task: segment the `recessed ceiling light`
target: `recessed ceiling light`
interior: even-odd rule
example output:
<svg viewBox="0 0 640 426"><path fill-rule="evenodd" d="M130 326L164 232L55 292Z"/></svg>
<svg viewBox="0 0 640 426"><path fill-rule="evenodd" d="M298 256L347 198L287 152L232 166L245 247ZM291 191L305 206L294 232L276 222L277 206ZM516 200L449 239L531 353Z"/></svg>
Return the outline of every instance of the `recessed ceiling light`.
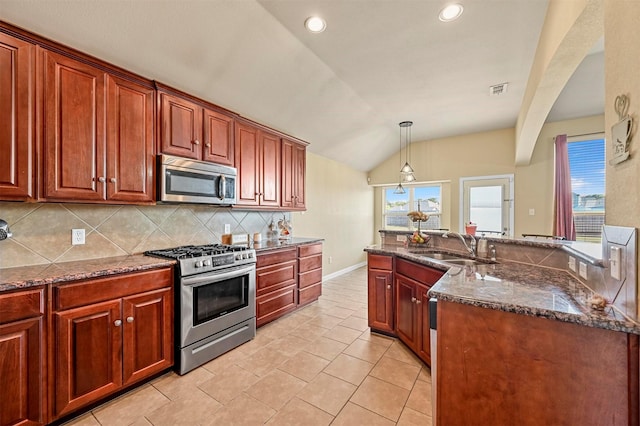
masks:
<svg viewBox="0 0 640 426"><path fill-rule="evenodd" d="M311 16L305 20L305 26L307 30L313 33L318 33L323 32L326 28L326 24L325 20L320 17L316 16Z"/></svg>
<svg viewBox="0 0 640 426"><path fill-rule="evenodd" d="M449 22L454 20L460 17L464 10L462 5L458 4L450 4L442 9L439 14L439 19L444 22Z"/></svg>

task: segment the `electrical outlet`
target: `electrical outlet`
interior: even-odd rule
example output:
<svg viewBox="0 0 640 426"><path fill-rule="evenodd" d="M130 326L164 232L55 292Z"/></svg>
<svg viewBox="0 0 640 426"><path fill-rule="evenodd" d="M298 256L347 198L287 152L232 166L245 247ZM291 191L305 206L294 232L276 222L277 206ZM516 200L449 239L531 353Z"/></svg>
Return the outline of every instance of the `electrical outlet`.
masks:
<svg viewBox="0 0 640 426"><path fill-rule="evenodd" d="M396 238L397 242L402 242L406 241L406 236L402 235L396 235Z"/></svg>
<svg viewBox="0 0 640 426"><path fill-rule="evenodd" d="M71 240L72 245L84 245L85 243L85 229L72 229L72 242Z"/></svg>
<svg viewBox="0 0 640 426"><path fill-rule="evenodd" d="M328 259L329 264L332 264L333 258L332 260L332 256L329 256Z"/></svg>
<svg viewBox="0 0 640 426"><path fill-rule="evenodd" d="M579 276L586 280L587 278L587 264L583 262L580 262L579 265Z"/></svg>
<svg viewBox="0 0 640 426"><path fill-rule="evenodd" d="M225 224L224 227L224 234L229 234L231 233L230 224Z"/></svg>
<svg viewBox="0 0 640 426"><path fill-rule="evenodd" d="M576 260L574 257L570 256L569 255L569 260L568 264L571 271L576 272Z"/></svg>

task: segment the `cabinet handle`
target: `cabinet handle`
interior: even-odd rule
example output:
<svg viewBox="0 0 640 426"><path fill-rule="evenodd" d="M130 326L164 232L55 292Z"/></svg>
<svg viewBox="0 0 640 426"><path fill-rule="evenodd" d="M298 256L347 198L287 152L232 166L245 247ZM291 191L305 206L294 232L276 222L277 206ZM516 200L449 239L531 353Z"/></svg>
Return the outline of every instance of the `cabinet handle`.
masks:
<svg viewBox="0 0 640 426"><path fill-rule="evenodd" d="M121 326L122 322L121 320L115 320L114 325L118 327Z"/></svg>
<svg viewBox="0 0 640 426"><path fill-rule="evenodd" d="M201 143L197 140L194 140L193 143L194 145L198 145Z"/></svg>
<svg viewBox="0 0 640 426"><path fill-rule="evenodd" d="M112 177L111 179L110 177L110 181L111 183L115 183L117 182L116 178Z"/></svg>
<svg viewBox="0 0 640 426"><path fill-rule="evenodd" d="M103 183L107 181L106 180L105 177L98 177L98 181Z"/></svg>
<svg viewBox="0 0 640 426"><path fill-rule="evenodd" d="M421 300L417 299L416 300L416 304L421 304Z"/></svg>
<svg viewBox="0 0 640 426"><path fill-rule="evenodd" d="M206 142L205 145L205 147L209 147L212 145L208 142Z"/></svg>
<svg viewBox="0 0 640 426"><path fill-rule="evenodd" d="M411 300L412 303L416 302L417 299L414 297L412 297Z"/></svg>
<svg viewBox="0 0 640 426"><path fill-rule="evenodd" d="M387 285L387 289L391 290L389 289L391 289L391 285Z"/></svg>
<svg viewBox="0 0 640 426"><path fill-rule="evenodd" d="M134 317L130 316L126 318L127 323L132 323L134 321Z"/></svg>

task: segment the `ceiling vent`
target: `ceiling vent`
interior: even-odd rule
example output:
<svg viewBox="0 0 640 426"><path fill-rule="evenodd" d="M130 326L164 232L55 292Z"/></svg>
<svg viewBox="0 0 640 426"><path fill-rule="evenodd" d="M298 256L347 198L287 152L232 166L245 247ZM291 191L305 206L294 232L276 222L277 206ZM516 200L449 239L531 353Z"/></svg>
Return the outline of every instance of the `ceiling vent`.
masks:
<svg viewBox="0 0 640 426"><path fill-rule="evenodd" d="M496 96L501 95L507 92L508 84L509 83L503 83L495 85L489 87L489 92L490 96Z"/></svg>

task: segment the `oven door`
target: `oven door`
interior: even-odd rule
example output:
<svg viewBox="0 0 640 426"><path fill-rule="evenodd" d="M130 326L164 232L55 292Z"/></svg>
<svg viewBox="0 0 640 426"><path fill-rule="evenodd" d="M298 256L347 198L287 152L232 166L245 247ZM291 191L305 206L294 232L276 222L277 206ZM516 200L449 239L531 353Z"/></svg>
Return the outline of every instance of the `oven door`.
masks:
<svg viewBox="0 0 640 426"><path fill-rule="evenodd" d="M226 329L255 316L255 263L226 269L182 278L181 283L180 296L181 318L179 342L182 348Z"/></svg>

